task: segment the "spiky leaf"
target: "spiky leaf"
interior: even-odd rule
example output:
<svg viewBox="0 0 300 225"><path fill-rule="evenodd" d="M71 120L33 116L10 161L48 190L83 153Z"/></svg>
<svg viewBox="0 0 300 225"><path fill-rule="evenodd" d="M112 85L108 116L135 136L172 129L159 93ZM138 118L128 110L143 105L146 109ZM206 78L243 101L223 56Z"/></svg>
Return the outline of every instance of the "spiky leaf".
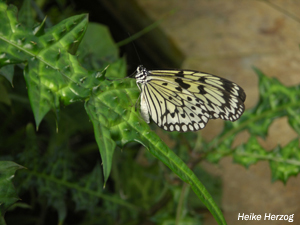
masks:
<svg viewBox="0 0 300 225"><path fill-rule="evenodd" d="M86 14L71 17L65 20L48 30L42 35L38 37L17 21L17 9L13 6L7 7L5 4L0 2L0 18L2 25L0 28L0 67L11 64L20 63L25 63L24 74L27 86L30 101L34 114L37 126L39 125L43 117L50 109L54 109L57 113L59 110L60 100L65 104L69 104L74 101L87 98L92 87L97 85L96 73L85 70L78 62L76 56L71 55L75 53L88 25L88 18Z"/></svg>
<svg viewBox="0 0 300 225"><path fill-rule="evenodd" d="M13 179L15 174L16 170L24 168L24 167L13 162L9 161L0 161L0 223L4 223L4 215L8 208L12 205L17 201L19 200L17 193L12 182Z"/></svg>
<svg viewBox="0 0 300 225"><path fill-rule="evenodd" d="M254 136L267 137L269 127L273 121L277 118L285 116L288 117L288 121L292 128L300 135L300 119L299 115L300 109L300 84L292 87L287 87L280 83L277 79L267 77L259 70L255 68L254 69L259 78L259 100L256 106L252 109L245 111L244 115L237 121L233 123L226 122L222 134L207 145L211 148L214 148L214 150L207 149L207 159L213 162L216 162L223 157L229 155L233 155L234 161L247 167L250 165L255 163L260 160L269 160L272 173L273 180L279 179L285 182L292 175L296 175L299 171L299 159L296 153L300 151L299 145L297 145L295 140L291 142L284 148L279 147L273 150L268 152L262 148ZM251 136L247 143L237 147L236 149L231 149L231 145L235 139L236 134L243 130L247 130L251 135Z"/></svg>

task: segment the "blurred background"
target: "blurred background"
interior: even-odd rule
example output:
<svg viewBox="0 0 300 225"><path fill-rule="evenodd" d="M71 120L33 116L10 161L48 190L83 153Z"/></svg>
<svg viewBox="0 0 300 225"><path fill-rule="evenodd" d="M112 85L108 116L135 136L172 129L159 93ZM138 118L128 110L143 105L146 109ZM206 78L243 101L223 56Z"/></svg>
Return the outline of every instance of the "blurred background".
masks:
<svg viewBox="0 0 300 225"><path fill-rule="evenodd" d="M56 24L65 18L82 13L89 13L90 21L106 25L109 29L115 42L120 42L150 26L149 31L129 44L123 45L120 49L120 55L126 57L128 73L133 73L139 64L144 64L148 69L161 68L179 68L196 70L211 73L231 80L242 86L248 96L245 103L247 109L254 107L258 100L258 79L252 68L257 67L270 77L275 77L285 85L291 86L300 84L300 54L299 50L300 24L299 14L300 2L293 0L254 1L240 0L162 0L66 0L62 1L48 0L38 0L34 2L42 11L42 15L48 15L48 23ZM231 157L225 157L216 165L204 162L200 164L210 173L220 178L222 182L222 195L220 206L228 224L253 224L253 221L237 221L238 212L248 214L252 213L264 215L265 213L280 214L294 214L295 221L300 221L300 194L299 190L300 182L299 177L291 177L285 185L280 181L272 182L268 162L264 161L251 166L247 169L240 165L234 164ZM289 126L286 118L281 118L274 121L269 130L269 135L265 140L257 138L264 148L270 150L279 145L283 146L298 136ZM218 120L210 122L201 133L206 140L212 140L222 129L223 121ZM246 131L238 135L235 145L247 142L249 135ZM204 217L204 224L218 224L208 211ZM259 221L254 224L282 224L282 221ZM163 139L172 147L164 133L157 130ZM7 1L21 7L22 1Z"/></svg>

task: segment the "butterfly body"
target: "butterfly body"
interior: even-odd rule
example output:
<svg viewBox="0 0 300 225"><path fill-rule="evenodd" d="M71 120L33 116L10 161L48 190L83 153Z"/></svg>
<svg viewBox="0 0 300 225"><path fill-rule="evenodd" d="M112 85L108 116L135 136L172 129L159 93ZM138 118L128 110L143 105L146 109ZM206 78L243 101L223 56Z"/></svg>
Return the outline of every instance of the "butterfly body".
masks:
<svg viewBox="0 0 300 225"><path fill-rule="evenodd" d="M220 118L224 120L236 121L243 113L245 108L244 103L246 96L242 88L230 81L220 77L206 73L190 70L148 70L142 66L138 66L135 77L137 84L141 91L141 114L147 123L150 123L149 114L154 122L160 127L168 131L178 131L183 132L192 131L196 131L204 128L209 120Z"/></svg>

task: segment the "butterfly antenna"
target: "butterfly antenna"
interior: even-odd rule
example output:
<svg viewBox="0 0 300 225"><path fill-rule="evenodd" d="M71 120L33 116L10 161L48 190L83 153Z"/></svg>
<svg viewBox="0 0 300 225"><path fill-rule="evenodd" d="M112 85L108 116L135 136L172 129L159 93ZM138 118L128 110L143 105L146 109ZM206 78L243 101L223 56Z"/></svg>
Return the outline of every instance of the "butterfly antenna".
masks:
<svg viewBox="0 0 300 225"><path fill-rule="evenodd" d="M139 55L135 44L133 40L132 42L132 46L133 44L134 49L139 60L140 64L142 64L141 59ZM130 35L130 33L127 34Z"/></svg>
<svg viewBox="0 0 300 225"><path fill-rule="evenodd" d="M133 73L123 78L119 78L111 80L112 79L107 79L111 81L116 80L121 80L125 78L133 78L136 73L136 71L133 72ZM139 61L141 65L141 59L138 53L137 49L133 40L131 41L133 45L133 46L139 60ZM128 31L128 36L131 37L131 35Z"/></svg>

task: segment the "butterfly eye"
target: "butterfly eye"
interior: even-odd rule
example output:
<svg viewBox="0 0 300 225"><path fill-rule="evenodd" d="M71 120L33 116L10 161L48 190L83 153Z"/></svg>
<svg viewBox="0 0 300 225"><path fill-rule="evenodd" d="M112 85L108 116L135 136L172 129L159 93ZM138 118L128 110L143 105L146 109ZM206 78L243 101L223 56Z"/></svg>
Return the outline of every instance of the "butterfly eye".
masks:
<svg viewBox="0 0 300 225"><path fill-rule="evenodd" d="M141 65L139 65L136 70L137 73L140 74L138 73L143 73L143 72L145 68Z"/></svg>

